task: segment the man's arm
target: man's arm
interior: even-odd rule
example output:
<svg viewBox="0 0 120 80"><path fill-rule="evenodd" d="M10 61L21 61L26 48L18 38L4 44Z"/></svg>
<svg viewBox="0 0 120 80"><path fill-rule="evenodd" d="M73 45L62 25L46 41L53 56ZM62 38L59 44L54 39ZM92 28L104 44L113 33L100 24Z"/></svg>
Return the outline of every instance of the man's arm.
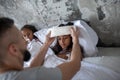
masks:
<svg viewBox="0 0 120 80"><path fill-rule="evenodd" d="M44 59L49 47L54 40L54 38L49 38L50 34L50 31L46 36L46 41L45 42L40 49L40 52L35 56L30 65L30 67L34 67L41 66L44 60Z"/></svg>
<svg viewBox="0 0 120 80"><path fill-rule="evenodd" d="M62 79L65 80L70 80L80 68L81 65L80 62L82 58L81 51L79 44L77 32L75 32L75 31L72 27L71 32L71 34L73 42L73 45L71 55L71 60L68 62L61 64L58 66L60 69L62 73Z"/></svg>

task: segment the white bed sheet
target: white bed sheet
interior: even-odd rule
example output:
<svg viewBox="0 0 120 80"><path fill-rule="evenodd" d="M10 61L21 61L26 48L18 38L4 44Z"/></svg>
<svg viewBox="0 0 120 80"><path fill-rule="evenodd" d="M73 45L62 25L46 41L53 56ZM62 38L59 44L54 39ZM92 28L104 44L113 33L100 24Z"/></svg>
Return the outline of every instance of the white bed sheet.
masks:
<svg viewBox="0 0 120 80"><path fill-rule="evenodd" d="M111 56L105 57L106 56L102 57L94 57L84 58L82 62L81 63L81 67L80 69L72 79L73 80L120 80L120 57L111 57L113 56L109 57ZM43 66L48 67L55 67L60 64L67 61L67 60L62 59L56 56L50 48L49 49L47 53L47 56L45 57L45 61L43 65ZM43 30L41 30L37 33L37 37L38 37L40 41L44 42L47 29ZM39 52L39 47L35 47L35 45L32 47L38 49ZM37 53L37 50L33 50L33 53ZM28 62L29 64L31 63L29 62Z"/></svg>
<svg viewBox="0 0 120 80"><path fill-rule="evenodd" d="M73 80L120 80L120 63L119 65L120 61L120 57L105 56L103 57L94 57L84 58L82 62L81 63L81 67L80 69L72 79ZM68 62L66 60L59 58L55 55L51 55L49 56L45 59L44 66L47 67L55 67L60 64L64 62Z"/></svg>
<svg viewBox="0 0 120 80"><path fill-rule="evenodd" d="M100 57L92 57L84 58L82 62L81 63L81 67L80 69L72 79L73 80L120 80L120 57L118 56L119 57L111 56L104 56ZM66 62L69 60L65 60L60 58L55 55L53 51L49 48L47 52L43 66L48 67L55 67L60 64L64 62ZM37 47L35 48L36 44L37 46L38 44L37 45L34 40L33 43L35 43L34 46L33 48L36 49L38 50L33 50L30 52L34 53L38 53L38 52L40 48L41 47ZM25 67L28 67L32 59L29 62L25 63ZM33 58L36 54L35 54L31 57Z"/></svg>

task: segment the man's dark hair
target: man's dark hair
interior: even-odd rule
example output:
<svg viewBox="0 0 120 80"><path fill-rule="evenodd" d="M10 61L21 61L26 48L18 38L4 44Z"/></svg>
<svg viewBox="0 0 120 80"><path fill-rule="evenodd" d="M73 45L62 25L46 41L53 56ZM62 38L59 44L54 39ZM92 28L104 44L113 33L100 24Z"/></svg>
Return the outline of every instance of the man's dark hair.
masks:
<svg viewBox="0 0 120 80"><path fill-rule="evenodd" d="M13 24L14 26L14 21L12 19L5 17L0 17L0 37L2 37L2 36L8 29L12 28Z"/></svg>

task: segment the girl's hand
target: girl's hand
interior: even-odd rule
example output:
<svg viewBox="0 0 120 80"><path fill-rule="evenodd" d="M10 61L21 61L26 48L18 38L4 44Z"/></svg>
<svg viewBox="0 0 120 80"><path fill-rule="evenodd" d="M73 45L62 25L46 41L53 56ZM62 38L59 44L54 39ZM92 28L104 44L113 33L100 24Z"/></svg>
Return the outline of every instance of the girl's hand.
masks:
<svg viewBox="0 0 120 80"><path fill-rule="evenodd" d="M76 27L76 31L72 26L71 28L71 35L73 43L79 43L78 36L79 32L77 28L79 27Z"/></svg>
<svg viewBox="0 0 120 80"><path fill-rule="evenodd" d="M46 36L45 45L46 43L49 47L55 39L53 36L51 39L50 34L51 36L51 30Z"/></svg>

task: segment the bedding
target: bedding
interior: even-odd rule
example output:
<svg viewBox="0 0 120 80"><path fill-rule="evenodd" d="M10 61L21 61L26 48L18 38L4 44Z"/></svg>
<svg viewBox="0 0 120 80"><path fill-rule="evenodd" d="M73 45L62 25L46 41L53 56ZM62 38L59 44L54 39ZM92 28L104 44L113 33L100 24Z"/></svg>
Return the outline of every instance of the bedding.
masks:
<svg viewBox="0 0 120 80"><path fill-rule="evenodd" d="M72 79L73 80L120 80L120 63L119 65L120 61L120 55L119 57L107 56L100 56L102 57L98 56L100 57L90 57L84 58L81 62L81 67L80 69L75 75ZM65 60L56 56L57 55L52 54L52 55L46 57L45 61L43 65L44 66L49 68L50 67L55 67L60 64L66 62L70 60Z"/></svg>
<svg viewBox="0 0 120 80"><path fill-rule="evenodd" d="M119 65L120 61L120 57L118 55L117 57L113 56L103 56L99 57L87 57L83 59L81 63L81 67L80 69L75 75L72 79L73 80L119 80L120 78L120 63ZM55 67L60 64L66 62L70 60L67 60L57 57L51 49L49 48L47 52L43 66L48 67ZM28 67L31 61L36 54L35 54L31 57L33 58L28 62L23 65L26 67ZM35 43L37 42L35 41L36 42L32 41L31 45L34 44L34 46L35 49L37 48L39 52L39 50L41 48L37 47L35 48L36 45L39 45ZM37 53L37 50L33 50L32 52L34 53Z"/></svg>
<svg viewBox="0 0 120 80"><path fill-rule="evenodd" d="M70 30L71 27L75 27L74 26L70 26L58 27L56 26L49 29L50 32L51 30L51 36L49 37L55 37L63 35L69 35L71 33Z"/></svg>
<svg viewBox="0 0 120 80"><path fill-rule="evenodd" d="M27 46L27 50L31 53L31 57L30 61L26 62L24 62L24 67L29 67L30 64L34 57L38 54L43 43L42 43L38 40L33 39L33 40L29 42ZM53 53L53 51L49 48L45 57L45 59L48 55L52 55Z"/></svg>
<svg viewBox="0 0 120 80"><path fill-rule="evenodd" d="M84 73L84 68L86 71L87 69L92 69L93 68L93 70L87 70L90 71L91 74L93 74L93 75L97 75L95 74L96 73L98 74L99 73L99 69L101 72L100 73L102 73L103 70L104 73L107 74L109 73L109 71L112 71L112 72L110 72L110 73L115 74L116 73L116 76L119 73L120 76L120 64L119 64L120 63L120 56L101 56L101 57L87 57L83 59L83 61L82 61L81 70L80 71L78 71L77 75L80 74L82 75ZM55 67L60 64L69 61L69 60L65 60L65 59L60 58L56 56L53 51L51 50L51 48L49 48L45 57L45 60L43 66L45 66L45 67ZM34 40L29 45L32 45L32 47L29 47L29 51L32 52L33 54L32 54L32 57L31 60L29 62L25 62L25 64L24 65L25 67L28 67L31 61L34 57L36 55L36 53L38 53L42 44L40 42L37 42ZM108 71L107 72L104 72L104 69L107 69ZM73 80L75 80L77 78L77 76L74 77ZM93 73L93 71L97 71ZM94 70L94 67L96 70ZM113 80L116 80L116 79L113 79ZM87 74L87 72L85 74ZM93 80L95 80L94 78ZM97 69L96 69L97 66ZM37 46L35 47L35 46ZM102 51L104 53L103 51ZM93 66L91 67L91 66ZM86 68L88 68L86 69ZM97 70L98 69L98 71ZM81 70L83 70L81 71ZM112 80L112 78L111 79ZM78 79L78 80L80 80ZM105 80L103 79L103 80ZM100 52L100 51L99 52ZM105 51L106 52L106 51ZM106 54L106 53L105 53ZM83 72L82 72L83 71ZM113 73L114 72L114 73ZM110 74L109 74L110 75ZM79 76L78 76L79 77ZM80 79L81 79L81 78ZM87 79L86 79L87 80ZM102 80L102 79L101 79Z"/></svg>
<svg viewBox="0 0 120 80"><path fill-rule="evenodd" d="M119 57L111 56L100 56L98 57L86 57L81 61L81 65L80 69L75 75L72 79L73 80L120 80L120 57L118 56ZM74 25L79 26L81 26L81 35L79 36L82 36L81 41L83 43L80 43L84 46L84 50L86 51L86 56L91 56L96 55L96 45L98 41L98 38L96 34L87 24L82 21L75 21ZM56 56L53 51L49 48L46 56L45 59L43 66L48 67L55 67L60 64L66 62L70 60L65 60ZM47 30L49 29L42 29L35 33L35 34L39 39L43 44L45 40L45 35L47 34ZM33 53L37 53L37 50L33 50ZM35 47L35 45L33 45L34 47L39 49L39 47ZM56 43L54 42L51 46L52 46ZM33 44L37 44L35 43L33 42ZM29 61L28 64L30 63ZM31 44L30 46L32 46ZM99 55L99 52L98 53ZM91 54L92 52L92 55Z"/></svg>

